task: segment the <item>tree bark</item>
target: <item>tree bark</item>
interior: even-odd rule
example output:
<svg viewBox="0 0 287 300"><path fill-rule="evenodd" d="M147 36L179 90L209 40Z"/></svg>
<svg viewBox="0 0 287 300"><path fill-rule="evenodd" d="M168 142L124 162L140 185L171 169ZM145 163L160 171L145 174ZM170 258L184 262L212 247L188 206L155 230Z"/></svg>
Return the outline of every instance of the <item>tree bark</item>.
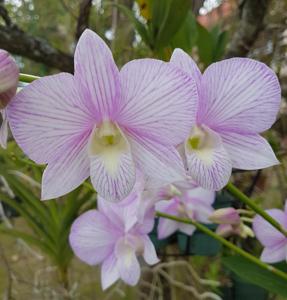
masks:
<svg viewBox="0 0 287 300"><path fill-rule="evenodd" d="M92 4L92 0L82 0L80 4L79 15L77 24L76 35L76 40L78 40L85 29L89 27L89 22Z"/></svg>
<svg viewBox="0 0 287 300"><path fill-rule="evenodd" d="M226 58L235 57L242 57L246 56L252 47L258 36L260 32L264 27L264 18L267 11L268 6L271 1L269 0L241 0L239 6L239 23L237 27L237 30L234 34L226 54Z"/></svg>

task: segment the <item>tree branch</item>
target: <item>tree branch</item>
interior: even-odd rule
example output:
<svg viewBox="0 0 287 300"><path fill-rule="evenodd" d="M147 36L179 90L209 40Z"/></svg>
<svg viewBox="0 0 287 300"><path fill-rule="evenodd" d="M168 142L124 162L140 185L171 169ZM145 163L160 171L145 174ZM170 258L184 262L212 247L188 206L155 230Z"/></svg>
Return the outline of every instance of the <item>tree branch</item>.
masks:
<svg viewBox="0 0 287 300"><path fill-rule="evenodd" d="M234 57L236 56L242 57L246 56L252 47L258 36L260 32L264 27L264 17L267 11L268 6L271 1L269 0L241 0L239 6L239 16L240 20L236 31L230 43L228 50L226 54L226 58Z"/></svg>
<svg viewBox="0 0 287 300"><path fill-rule="evenodd" d="M15 24L13 24L8 14L8 12L4 6L1 0L0 1L0 16L5 21L6 26L0 26L0 48L4 49L11 53L29 58L37 62L42 63L50 67L59 69L62 71L73 72L73 56L65 53L52 47L48 42L40 38L34 37L30 35L22 30Z"/></svg>
<svg viewBox="0 0 287 300"><path fill-rule="evenodd" d="M78 40L85 29L89 27L89 21L91 10L92 4L92 0L82 0L80 4L79 15L77 24L76 35L76 40Z"/></svg>

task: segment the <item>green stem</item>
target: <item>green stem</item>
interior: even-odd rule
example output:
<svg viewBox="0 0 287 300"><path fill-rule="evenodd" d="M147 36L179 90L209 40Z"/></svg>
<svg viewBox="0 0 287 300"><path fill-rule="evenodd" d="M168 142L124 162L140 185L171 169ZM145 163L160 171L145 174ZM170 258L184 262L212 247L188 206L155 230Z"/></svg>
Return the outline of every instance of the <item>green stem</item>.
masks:
<svg viewBox="0 0 287 300"><path fill-rule="evenodd" d="M39 78L41 77L39 77L27 74L20 73L19 77L19 81L21 82L30 83L35 80Z"/></svg>
<svg viewBox="0 0 287 300"><path fill-rule="evenodd" d="M268 214L268 213L255 204L255 202L248 197L237 188L231 183L230 184L229 182L225 188L235 197L248 206L259 215L263 218L275 228L287 237L287 232L285 228Z"/></svg>
<svg viewBox="0 0 287 300"><path fill-rule="evenodd" d="M167 214L161 212L157 212L157 216L160 217L166 218L174 221L192 225L196 227L199 230L212 237L217 240L225 246L254 263L260 267L273 273L278 276L287 281L287 274L278 269L259 260L259 259L240 248L236 246L230 242L212 231L205 226L191 219L182 218L175 216Z"/></svg>

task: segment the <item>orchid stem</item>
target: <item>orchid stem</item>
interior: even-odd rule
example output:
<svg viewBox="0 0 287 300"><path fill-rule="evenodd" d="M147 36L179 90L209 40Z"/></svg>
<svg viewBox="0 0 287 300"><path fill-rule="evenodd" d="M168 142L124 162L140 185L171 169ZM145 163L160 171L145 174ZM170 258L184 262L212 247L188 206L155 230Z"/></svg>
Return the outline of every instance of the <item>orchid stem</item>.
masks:
<svg viewBox="0 0 287 300"><path fill-rule="evenodd" d="M20 73L19 77L19 81L21 82L30 83L39 78L40 78L40 77L32 75L21 73Z"/></svg>
<svg viewBox="0 0 287 300"><path fill-rule="evenodd" d="M191 219L182 218L164 213L160 212L156 212L157 216L160 217L166 218L174 221L192 225L196 227L199 230L210 236L238 254L242 256L248 260L254 263L263 269L269 271L287 281L287 273L285 273L278 269L259 260L259 259L240 248L236 246L222 237L218 235L211 230L209 229L205 226Z"/></svg>
<svg viewBox="0 0 287 300"><path fill-rule="evenodd" d="M257 206L253 200L248 197L243 193L236 187L231 183L228 183L225 188L229 191L230 195L231 194L242 202L246 204L248 206L259 215L263 218L275 228L279 231L285 236L287 237L287 231L280 224L267 213L262 209L258 206Z"/></svg>

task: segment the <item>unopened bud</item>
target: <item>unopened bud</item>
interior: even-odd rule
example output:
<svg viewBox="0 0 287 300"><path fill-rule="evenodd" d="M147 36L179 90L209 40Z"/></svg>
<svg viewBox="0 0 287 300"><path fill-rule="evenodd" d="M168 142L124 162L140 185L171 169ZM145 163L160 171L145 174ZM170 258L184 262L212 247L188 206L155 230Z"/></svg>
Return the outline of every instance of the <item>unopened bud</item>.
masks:
<svg viewBox="0 0 287 300"><path fill-rule="evenodd" d="M13 58L4 50L0 50L0 109L4 109L16 93L18 83L19 75L19 70Z"/></svg>
<svg viewBox="0 0 287 300"><path fill-rule="evenodd" d="M239 214L235 208L230 207L228 208L224 208L215 210L209 217L209 220L214 223L219 224L230 224L235 225L240 223L240 218Z"/></svg>
<svg viewBox="0 0 287 300"><path fill-rule="evenodd" d="M235 232L233 226L229 224L221 224L217 227L216 232L216 234L221 235L219 236L225 237L225 238L230 236L234 234L235 234Z"/></svg>

